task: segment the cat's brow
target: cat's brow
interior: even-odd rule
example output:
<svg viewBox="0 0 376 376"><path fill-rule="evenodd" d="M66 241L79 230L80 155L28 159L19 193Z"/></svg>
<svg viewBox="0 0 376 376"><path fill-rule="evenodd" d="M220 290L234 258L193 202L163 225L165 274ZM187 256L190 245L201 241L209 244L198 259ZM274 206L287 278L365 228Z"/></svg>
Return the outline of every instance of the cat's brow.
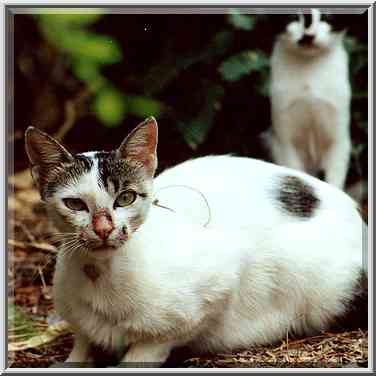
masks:
<svg viewBox="0 0 376 376"><path fill-rule="evenodd" d="M115 151L97 151L93 156L97 163L98 171L98 181L100 185L108 189L108 179L112 174L113 168L115 161ZM119 188L119 184L118 179L112 179L114 186L115 193Z"/></svg>
<svg viewBox="0 0 376 376"><path fill-rule="evenodd" d="M76 154L74 158L73 162L55 169L50 172L47 178L47 182L46 186L45 193L47 197L52 195L59 187L65 186L72 182L78 182L81 176L88 172L92 169L94 164L92 160L86 156L82 154Z"/></svg>

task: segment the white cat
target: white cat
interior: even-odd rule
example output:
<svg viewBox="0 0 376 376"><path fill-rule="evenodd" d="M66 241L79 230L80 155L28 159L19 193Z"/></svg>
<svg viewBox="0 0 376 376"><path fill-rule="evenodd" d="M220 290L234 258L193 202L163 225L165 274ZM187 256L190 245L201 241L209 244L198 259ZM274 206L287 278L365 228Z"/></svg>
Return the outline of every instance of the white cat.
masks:
<svg viewBox="0 0 376 376"><path fill-rule="evenodd" d="M119 343L129 349L122 356L121 363L141 365L160 364L166 361L172 349L184 345L190 346L194 351L224 352L277 341L285 337L287 330L292 334L312 334L335 324L347 325L346 316L357 311L362 315L356 325L367 326L367 275L362 263L362 221L355 204L345 193L304 173L253 159L224 156L201 158L183 163L164 172L152 182L156 166L157 125L155 119L149 118L132 132L117 150L110 152L93 152L73 155L49 136L33 128L26 131L26 148L32 167L33 176L61 235L62 245L58 257L54 279L54 303L59 314L73 326L75 333L74 347L66 362L91 362L90 345L95 344L109 350L117 349ZM177 185L188 186L205 197L210 208L210 220L200 221L208 215L208 207L193 194L190 199L180 200L185 187L176 190Z"/></svg>
<svg viewBox="0 0 376 376"><path fill-rule="evenodd" d="M343 189L348 169L351 149L350 130L350 107L351 91L348 68L348 57L343 44L344 32L335 32L330 24L324 21L319 9L312 9L311 14L300 15L298 20L290 23L282 34L278 36L273 49L271 60L271 83L272 131L270 143L273 159L275 163L310 173L316 175L322 171L327 182Z"/></svg>

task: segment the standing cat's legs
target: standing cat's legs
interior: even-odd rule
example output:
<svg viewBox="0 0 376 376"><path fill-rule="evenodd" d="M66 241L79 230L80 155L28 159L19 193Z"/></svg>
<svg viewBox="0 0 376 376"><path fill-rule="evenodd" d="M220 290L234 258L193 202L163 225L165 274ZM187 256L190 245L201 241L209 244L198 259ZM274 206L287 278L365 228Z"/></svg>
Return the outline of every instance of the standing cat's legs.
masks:
<svg viewBox="0 0 376 376"><path fill-rule="evenodd" d="M150 363L150 365L154 365L159 366L163 364L167 359L173 347L173 342L159 344L157 343L138 343L131 346L121 361L121 363L132 363L128 366L139 366L148 365L144 363ZM122 365L120 363L120 368Z"/></svg>
<svg viewBox="0 0 376 376"><path fill-rule="evenodd" d="M72 350L69 356L66 360L65 362L68 363L82 363L91 361L89 354L90 345L89 341L86 337L81 334L77 333L74 340L74 345Z"/></svg>
<svg viewBox="0 0 376 376"><path fill-rule="evenodd" d="M304 171L304 165L297 151L294 146L287 142L283 142L283 143L274 136L271 141L271 149L273 158L273 162L280 165L302 171Z"/></svg>
<svg viewBox="0 0 376 376"><path fill-rule="evenodd" d="M324 161L325 180L330 184L334 185L341 189L345 188L344 187L347 174L350 157L351 149L351 142L348 140L338 140L331 148L328 152Z"/></svg>

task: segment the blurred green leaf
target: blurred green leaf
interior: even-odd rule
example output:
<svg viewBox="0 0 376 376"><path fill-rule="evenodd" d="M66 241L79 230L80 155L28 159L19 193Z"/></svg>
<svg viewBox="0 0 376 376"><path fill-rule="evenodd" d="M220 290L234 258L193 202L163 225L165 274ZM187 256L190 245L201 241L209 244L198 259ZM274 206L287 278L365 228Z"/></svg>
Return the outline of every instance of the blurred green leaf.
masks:
<svg viewBox="0 0 376 376"><path fill-rule="evenodd" d="M344 39L344 44L347 51L351 54L360 52L364 52L368 50L368 47L364 44L359 42L359 41L357 38L349 36L346 36Z"/></svg>
<svg viewBox="0 0 376 376"><path fill-rule="evenodd" d="M72 65L72 69L76 77L82 81L87 82L91 82L95 80L101 75L100 70L100 66L96 63L95 62L82 59L78 59L74 61Z"/></svg>
<svg viewBox="0 0 376 376"><path fill-rule="evenodd" d="M89 12L79 13L73 12L75 13L60 13L56 10L57 13L43 13L38 15L41 21L56 26L63 27L86 26L91 24L95 22L100 19L103 15L99 8L95 13Z"/></svg>
<svg viewBox="0 0 376 376"><path fill-rule="evenodd" d="M262 69L260 73L260 81L255 83L255 87L258 93L263 96L265 97L269 97L270 93L270 77L269 70L267 69Z"/></svg>
<svg viewBox="0 0 376 376"><path fill-rule="evenodd" d="M233 32L227 31L223 31L217 33L208 47L212 46L214 56L219 56L227 52L228 49L230 48L234 41L234 36Z"/></svg>
<svg viewBox="0 0 376 376"><path fill-rule="evenodd" d="M215 85L208 88L206 95L206 99L201 111L193 120L185 122L178 122L177 126L187 144L195 151L206 139L213 125L214 116L221 106L221 100L224 95L224 90L220 85Z"/></svg>
<svg viewBox="0 0 376 376"><path fill-rule="evenodd" d="M247 51L244 51L236 55L232 56L223 62L218 69L222 76L226 81L238 81L241 77L250 73L253 71L259 71L269 65L269 60L264 52L256 50L251 50Z"/></svg>
<svg viewBox="0 0 376 376"><path fill-rule="evenodd" d="M97 116L100 121L105 125L109 127L113 127L119 125L122 121L125 115L126 111L125 99L123 94L116 89L111 87L107 87L104 89L100 90L96 97L94 101L94 109Z"/></svg>
<svg viewBox="0 0 376 376"><path fill-rule="evenodd" d="M56 40L57 46L79 59L87 59L100 64L111 64L119 62L122 58L122 54L120 49L116 42L112 38L80 30L71 30L68 32L59 34L58 40Z"/></svg>
<svg viewBox="0 0 376 376"><path fill-rule="evenodd" d="M249 31L253 29L255 25L256 21L255 17L250 15L241 14L239 10L234 9L230 11L232 12L232 13L228 15L228 22L237 29Z"/></svg>
<svg viewBox="0 0 376 376"><path fill-rule="evenodd" d="M163 112L163 107L162 103L156 100L142 96L126 96L126 103L128 112L139 117L144 117L153 116L157 117Z"/></svg>

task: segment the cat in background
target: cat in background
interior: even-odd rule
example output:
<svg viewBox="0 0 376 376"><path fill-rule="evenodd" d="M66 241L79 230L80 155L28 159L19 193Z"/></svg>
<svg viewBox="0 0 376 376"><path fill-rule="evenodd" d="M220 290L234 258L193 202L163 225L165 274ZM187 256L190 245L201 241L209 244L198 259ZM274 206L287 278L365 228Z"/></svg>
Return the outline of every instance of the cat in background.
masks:
<svg viewBox="0 0 376 376"><path fill-rule="evenodd" d="M348 67L348 56L343 43L344 31L333 30L332 24L325 21L325 16L317 9L312 9L309 13L301 14L292 22L287 25L286 30L277 37L272 53L271 62L271 84L272 130L269 140L273 161L278 164L306 172L316 176L323 172L325 181L343 190L349 165L351 148L350 129L350 109L351 91Z"/></svg>
<svg viewBox="0 0 376 376"><path fill-rule="evenodd" d="M54 277L53 296L56 310L73 328L75 335L74 347L66 362L92 362L91 344L114 352L120 342L125 349L119 356L120 363L150 365L163 364L175 347L188 346L195 352L225 352L278 341L285 337L287 331L299 335L314 334L335 324L348 328L350 318L356 327L367 325L367 268L362 262L362 236L364 225L353 200L337 188L301 172L254 159L228 156L210 156L185 162L154 176L157 165L157 125L154 118L149 118L132 131L117 149L108 152L102 151L73 154L48 135L30 126L26 132L26 149L31 165L32 175L53 221L59 232L56 237L61 240ZM204 227L190 210L192 203L180 200L178 190L172 190L159 205L155 205L160 188L175 184L188 185L198 190L206 197L211 209L211 220Z"/></svg>

